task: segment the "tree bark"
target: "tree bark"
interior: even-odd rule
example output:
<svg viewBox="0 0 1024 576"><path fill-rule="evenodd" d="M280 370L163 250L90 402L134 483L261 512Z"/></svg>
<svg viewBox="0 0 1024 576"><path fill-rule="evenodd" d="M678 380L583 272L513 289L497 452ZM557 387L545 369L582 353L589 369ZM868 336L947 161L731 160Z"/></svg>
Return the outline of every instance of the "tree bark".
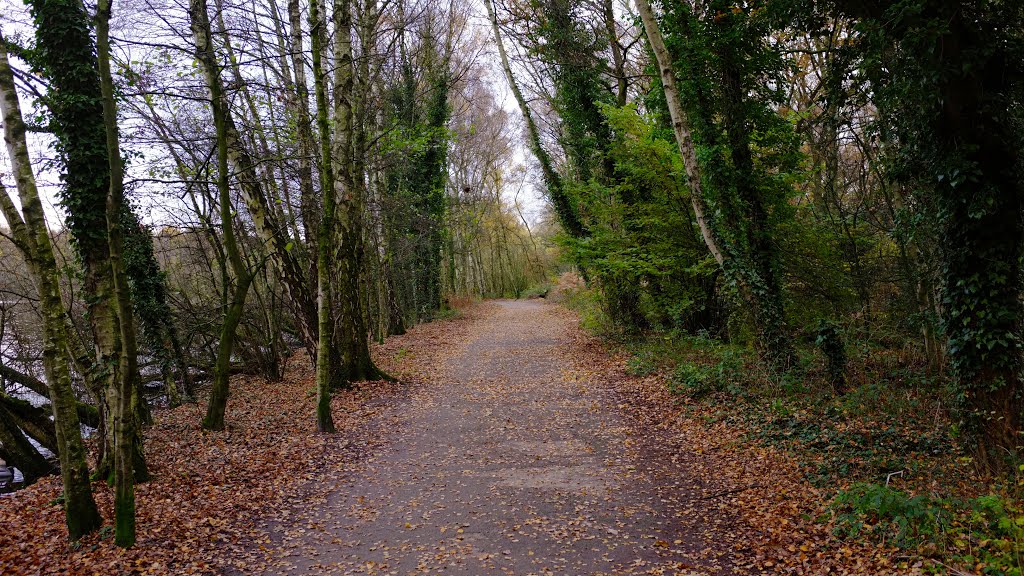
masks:
<svg viewBox="0 0 1024 576"><path fill-rule="evenodd" d="M139 428L141 424L141 400L136 337L128 279L123 260L122 213L124 206L123 170L117 124L117 115L110 64L109 20L111 16L111 0L100 0L97 7L96 24L96 38L100 84L109 174L109 189L106 199L106 214L109 248L109 265L112 272L114 288L114 304L117 309L120 353L116 378L108 393L113 411L115 459L115 544L126 548L134 545L136 537L135 496L134 488L137 472L140 477L145 475L142 470L136 470L136 462L145 464L142 456L143 444Z"/></svg>
<svg viewBox="0 0 1024 576"><path fill-rule="evenodd" d="M26 435L18 425L18 419L6 409L4 405L0 402L0 459L18 468L24 477L26 484L31 484L40 478L54 473L54 468L35 448L29 441Z"/></svg>
<svg viewBox="0 0 1024 576"><path fill-rule="evenodd" d="M999 37L994 24L977 18L958 3L933 2L927 11L950 26L928 49L927 64L937 71L940 99L929 98L933 114L929 116L942 159L935 163L950 172L938 177L937 190L940 206L943 297L943 318L953 376L963 396L967 430L975 442L975 456L980 469L992 472L1015 470L1023 447L1021 430L1024 413L1024 383L1021 376L1022 360L1021 330L1024 311L1020 298L1023 223L1021 209L1024 192L1020 176L1019 136L1011 127L1010 114L1004 112L1024 78L1019 62L1007 63L999 52L989 53L986 45Z"/></svg>
<svg viewBox="0 0 1024 576"><path fill-rule="evenodd" d="M30 402L12 397L0 391L0 407L6 411L12 422L24 432L27 436L32 438L42 446L56 455L59 455L59 445L57 439L55 422L51 419L52 412L40 407L33 406Z"/></svg>
<svg viewBox="0 0 1024 576"><path fill-rule="evenodd" d="M31 0L30 7L34 19L37 55L40 65L49 81L47 101L56 130L58 149L63 164L61 202L68 214L67 221L75 249L83 267L83 282L94 352L87 380L104 416L103 456L96 471L106 476L113 468L114 446L113 412L106 394L118 386L121 347L114 272L110 265L110 248L106 209L110 178L103 105L94 44L90 34L90 20L83 4L76 0Z"/></svg>
<svg viewBox="0 0 1024 576"><path fill-rule="evenodd" d="M13 369L0 363L0 377L14 383L25 387L39 395L49 399L50 392L46 383L29 375ZM100 421L98 409L94 406L76 400L76 410L81 424L95 428L98 426ZM0 196L0 203L4 199Z"/></svg>
<svg viewBox="0 0 1024 576"><path fill-rule="evenodd" d="M228 105L220 78L212 36L206 0L190 0L189 9L191 26L196 46L196 58L202 70L210 97L211 107L216 132L218 177L217 183L219 212L221 221L223 242L234 278L235 285L230 302L224 306L224 316L220 331L212 388L203 427L209 430L223 430L225 426L225 414L229 391L230 360L236 335L253 275L243 260L233 229L230 192L231 120ZM251 177L240 173L239 179Z"/></svg>
<svg viewBox="0 0 1024 576"><path fill-rule="evenodd" d="M335 267L334 234L336 210L336 191L332 170L330 137L328 125L326 98L324 91L321 52L326 35L325 22L319 10L319 0L311 0L310 23L312 38L313 64L317 107L317 123L320 133L323 170L321 174L321 214L317 237L317 297L319 338L316 361L317 411L316 415L317 431L324 433L334 432L335 428L330 404L336 370L332 348L332 341L335 331L334 301L331 283ZM290 5L295 3L293 22L297 19L297 0L290 0Z"/></svg>
<svg viewBox="0 0 1024 576"><path fill-rule="evenodd" d="M310 245L316 245L317 239L316 234L318 226L315 226L317 210L313 180L313 159L316 152L316 144L311 120L312 116L309 104L309 94L302 48L303 44L302 24L299 0L287 0L290 26L290 44L289 49L291 56L295 90L294 98L288 101L293 103L293 111L298 129L299 155L300 210L306 236L306 242ZM314 10L311 1L310 11Z"/></svg>
<svg viewBox="0 0 1024 576"><path fill-rule="evenodd" d="M648 0L635 0L646 34L655 55L672 123L673 130L684 166L692 205L704 242L719 265L725 268L726 255L711 227L704 195L696 149L690 129L690 124L681 104L672 61L650 4Z"/></svg>
<svg viewBox="0 0 1024 576"><path fill-rule="evenodd" d="M340 381L346 383L380 378L385 375L374 365L369 353L368 334L362 309L361 278L363 259L363 213L365 209L364 189L355 181L363 176L353 155L363 151L355 149L356 139L354 107L356 95L352 40L352 11L351 0L336 0L333 11L334 31L335 38L333 50L335 69L333 98L334 118L333 148L331 156L338 209L336 224L336 239L338 243L337 272L340 278L339 311L335 344L341 354L339 370Z"/></svg>
<svg viewBox="0 0 1024 576"><path fill-rule="evenodd" d="M43 362L48 384L48 395L53 416L65 498L65 515L70 538L75 540L99 528L102 520L92 496L85 448L82 440L76 400L71 382L66 316L61 295L56 261L37 188L25 137L26 128L22 117L13 74L5 51L0 48L0 113L3 117L4 137L21 202L24 216L18 215L5 189L0 196L4 215L12 229L20 225L20 243L26 248L25 257L40 297L43 316L44 339Z"/></svg>

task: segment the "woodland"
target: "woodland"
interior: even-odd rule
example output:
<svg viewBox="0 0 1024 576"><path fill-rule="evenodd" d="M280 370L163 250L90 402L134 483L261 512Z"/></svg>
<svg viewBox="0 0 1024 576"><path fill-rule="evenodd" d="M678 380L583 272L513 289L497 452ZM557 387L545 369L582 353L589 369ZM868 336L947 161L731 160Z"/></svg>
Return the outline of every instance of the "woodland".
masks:
<svg viewBox="0 0 1024 576"><path fill-rule="evenodd" d="M238 374L271 382L286 378L289 365L304 364L315 406L301 423L325 435L337 430L331 402L370 381L391 387L399 377L376 365L370 348L423 323L453 318L468 301L560 295L588 328L621 353L634 377L653 375L690 416L744 431L744 441L794 453L811 484L831 486L824 520L837 538L867 539L974 573L1022 574L1022 322L1024 3L1008 0L488 0L448 3L431 0L11 0L0 18L0 104L6 149L0 176L0 456L28 485L59 473L66 538L73 542L105 530L119 548L136 543L136 488L151 479L149 432L162 412L189 405L204 435L228 434ZM108 492L114 503L105 520L95 494Z"/></svg>

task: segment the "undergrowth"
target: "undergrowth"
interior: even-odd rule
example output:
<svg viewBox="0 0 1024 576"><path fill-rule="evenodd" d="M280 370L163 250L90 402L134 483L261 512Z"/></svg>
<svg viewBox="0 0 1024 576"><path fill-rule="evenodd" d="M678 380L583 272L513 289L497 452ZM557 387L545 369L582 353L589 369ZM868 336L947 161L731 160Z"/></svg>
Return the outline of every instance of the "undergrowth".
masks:
<svg viewBox="0 0 1024 576"><path fill-rule="evenodd" d="M830 524L836 537L870 540L897 547L909 556L929 559L932 571L943 572L951 565L977 573L1024 576L1024 480L1006 478L984 481L978 478L970 457L962 450L954 421L949 416L948 387L928 374L921 362L899 350L862 342L838 351L834 327L820 327L799 350L799 366L783 374L767 370L748 347L729 344L704 336L662 330L632 337L615 330L595 294L585 288L566 292L561 301L578 312L582 327L623 347L628 354L627 371L634 376L661 376L682 410L707 422L721 422L742 431L747 442L780 448L795 456L807 481L830 495L822 522Z"/></svg>

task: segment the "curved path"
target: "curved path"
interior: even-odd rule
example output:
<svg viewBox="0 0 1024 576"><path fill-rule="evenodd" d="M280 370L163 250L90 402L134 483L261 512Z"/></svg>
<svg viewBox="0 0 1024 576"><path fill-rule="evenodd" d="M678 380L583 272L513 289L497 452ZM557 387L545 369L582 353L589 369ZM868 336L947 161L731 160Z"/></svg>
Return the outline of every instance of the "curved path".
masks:
<svg viewBox="0 0 1024 576"><path fill-rule="evenodd" d="M443 376L416 388L408 399L383 409L375 428L383 440L380 448L335 485L270 525L267 547L274 560L267 574L566 574L731 574L733 569L716 559L729 544L721 541L722 525L710 527L687 517L698 498L699 482L689 484L673 455L653 454L642 446L651 442L624 422L609 391L590 381L571 350L574 317L540 301L501 301L472 324L467 341L459 344L442 369Z"/></svg>

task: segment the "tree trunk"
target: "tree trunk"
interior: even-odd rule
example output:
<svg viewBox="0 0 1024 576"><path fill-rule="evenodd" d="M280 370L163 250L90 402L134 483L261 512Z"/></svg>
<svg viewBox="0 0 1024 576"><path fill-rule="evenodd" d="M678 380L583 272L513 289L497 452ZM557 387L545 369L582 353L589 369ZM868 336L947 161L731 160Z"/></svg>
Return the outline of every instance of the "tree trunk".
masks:
<svg viewBox="0 0 1024 576"><path fill-rule="evenodd" d="M196 58L202 70L210 97L212 114L216 133L218 177L217 181L218 203L222 229L223 242L229 264L234 275L235 287L229 304L224 307L224 316L219 336L218 349L211 394L203 427L209 430L223 430L225 426L225 414L229 391L229 369L237 328L241 320L245 301L253 276L243 260L234 232L232 220L233 216L230 194L230 117L215 54L206 0L190 0L189 9L191 26L196 46ZM225 291L229 289L225 278Z"/></svg>
<svg viewBox="0 0 1024 576"><path fill-rule="evenodd" d="M520 89L512 71L503 43L496 14L492 0L484 0L490 19L495 42L506 79L527 125L530 147L541 166L542 173L547 191L563 228L573 237L581 237L585 235L585 228L564 188L561 177L555 169L553 161L541 141L540 133L528 104Z"/></svg>
<svg viewBox="0 0 1024 576"><path fill-rule="evenodd" d="M123 171L117 125L117 115L110 65L109 22L111 14L111 0L99 0L96 18L96 36L102 104L109 172L109 189L106 199L106 208L110 263L114 284L114 300L119 321L119 340L118 377L111 391L111 406L114 415L115 477L115 543L122 547L132 547L136 539L135 498L134 486L137 477L145 477L145 472L136 468L137 463L144 465L142 436L139 430L141 420L137 345L128 279L123 260L123 233L122 229L124 204Z"/></svg>
<svg viewBox="0 0 1024 576"><path fill-rule="evenodd" d="M312 46L317 108L317 123L321 139L322 162L325 168L321 175L321 216L317 236L317 296L319 340L316 362L316 382L318 399L316 416L317 430L324 433L334 432L335 428L330 404L336 370L332 348L332 341L335 331L334 302L331 284L335 266L334 238L336 210L336 190L332 170L330 136L328 126L326 96L324 92L321 52L326 35L325 22L319 11L318 0L312 0L310 11L310 24L312 31Z"/></svg>
<svg viewBox="0 0 1024 576"><path fill-rule="evenodd" d="M288 0L288 10L290 26L290 51L294 73L295 97L288 102L294 102L293 114L298 128L299 150L300 157L299 164L300 208L307 244L317 246L317 226L315 226L317 210L313 181L313 158L316 153L316 144L313 133L305 64L302 51L303 41L301 14L299 0ZM311 2L310 9L312 14L313 7Z"/></svg>
<svg viewBox="0 0 1024 576"><path fill-rule="evenodd" d="M747 255L736 257L738 271L747 277L747 297L753 305L752 312L758 335L757 340L762 353L772 365L787 368L795 364L795 355L786 326L782 293L777 274L777 258L763 196L756 180L749 130L745 116L746 96L734 54L720 54L723 63L722 78L725 96L722 106L724 110L722 120L727 137L730 157L735 175L734 185L744 208Z"/></svg>
<svg viewBox="0 0 1024 576"><path fill-rule="evenodd" d="M676 82L671 56L666 46L653 11L648 0L635 0L646 34L655 55L672 123L672 127L684 166L692 205L703 239L709 250L720 266L725 267L725 253L711 226L705 201L695 146L690 129L690 123L682 107Z"/></svg>
<svg viewBox="0 0 1024 576"><path fill-rule="evenodd" d="M37 451L17 424L17 419L0 403L0 458L10 465L17 467L22 473L26 484L31 484L40 478L54 473L53 466Z"/></svg>
<svg viewBox="0 0 1024 576"><path fill-rule="evenodd" d="M1022 239L1021 199L1024 195L1018 171L1020 160L1017 135L1005 117L1006 101L1019 78L1003 71L1005 66L996 55L981 63L978 54L989 54L983 44L991 41L976 18L957 4L937 3L936 15L949 25L948 31L939 37L928 58L938 58L930 64L940 72L938 85L940 93L932 120L944 162L937 164L951 171L939 177L937 187L942 225L940 247L943 259L943 312L950 366L964 401L969 434L976 440L975 453L980 468L992 471L1005 470L1018 462L1022 447L1021 428L1024 405L1024 384L1021 380L1021 324L1023 308L1020 300Z"/></svg>
<svg viewBox="0 0 1024 576"><path fill-rule="evenodd" d="M52 412L40 407L33 406L30 402L9 396L0 391L0 408L4 409L9 416L10 420L28 436L53 453L59 456L59 444L57 440L55 422L51 419Z"/></svg>
<svg viewBox="0 0 1024 576"><path fill-rule="evenodd" d="M66 520L70 538L75 540L99 528L102 520L92 496L85 448L82 440L77 405L71 381L66 315L61 296L57 267L41 201L37 189L25 137L25 125L22 118L13 75L6 52L0 48L0 112L3 118L4 135L24 214L24 220L17 214L5 189L1 195L4 216L12 230L21 223L20 243L24 246L26 259L40 298L44 332L43 364L48 384L48 395L53 416L64 491Z"/></svg>
<svg viewBox="0 0 1024 576"><path fill-rule="evenodd" d="M97 471L106 474L113 466L114 428L109 425L113 416L106 394L120 386L121 336L114 272L112 268L106 207L110 186L110 176L103 102L94 44L90 35L89 17L82 3L75 0L31 0L30 5L35 25L36 46L40 64L50 83L47 96L63 167L62 204L68 214L67 222L75 248L83 267L83 283L95 354L88 380L93 386L92 393L103 406L105 417L104 456Z"/></svg>
<svg viewBox="0 0 1024 576"><path fill-rule="evenodd" d="M666 46L655 16L648 0L635 0L646 34L656 58L675 137L684 165L693 210L706 246L727 276L735 280L744 299L752 304L761 347L772 362L787 367L793 362L793 352L785 333L781 299L770 261L772 252L765 245L765 230L760 230L751 247L755 253L751 263L736 262L737 258L718 236L714 229L706 202L695 145L690 129L690 122L681 103L671 56ZM742 150L750 150L743 141L731 143L739 164L750 164L752 160L743 157ZM732 136L742 140L743 131L733 125ZM759 202L754 210L763 211L756 194L747 200ZM740 187L746 185L748 197L752 195L749 189L752 184L739 182ZM763 214L760 218L755 215L755 220L764 220ZM743 268L755 268L745 273ZM743 94L732 94L741 99ZM767 225L760 222L761 229Z"/></svg>
<svg viewBox="0 0 1024 576"><path fill-rule="evenodd" d="M4 365L0 363L0 377L29 389L39 395L49 399L50 391L46 383L28 375ZM94 406L76 400L76 409L80 422L86 426L95 427L99 426L99 416L98 409ZM65 350L65 358L70 353ZM0 202L5 201L0 195Z"/></svg>
<svg viewBox="0 0 1024 576"><path fill-rule="evenodd" d="M365 209L364 189L355 180L363 178L363 173L357 173L357 163L353 155L364 151L355 149L354 107L356 98L362 96L356 93L352 44L352 9L350 0L336 0L333 11L335 80L334 85L334 130L331 156L338 211L336 222L336 238L339 244L337 263L340 307L335 343L341 354L339 370L340 380L346 383L381 378L383 374L374 364L370 356L365 318L362 312L360 279L363 261L363 213Z"/></svg>

